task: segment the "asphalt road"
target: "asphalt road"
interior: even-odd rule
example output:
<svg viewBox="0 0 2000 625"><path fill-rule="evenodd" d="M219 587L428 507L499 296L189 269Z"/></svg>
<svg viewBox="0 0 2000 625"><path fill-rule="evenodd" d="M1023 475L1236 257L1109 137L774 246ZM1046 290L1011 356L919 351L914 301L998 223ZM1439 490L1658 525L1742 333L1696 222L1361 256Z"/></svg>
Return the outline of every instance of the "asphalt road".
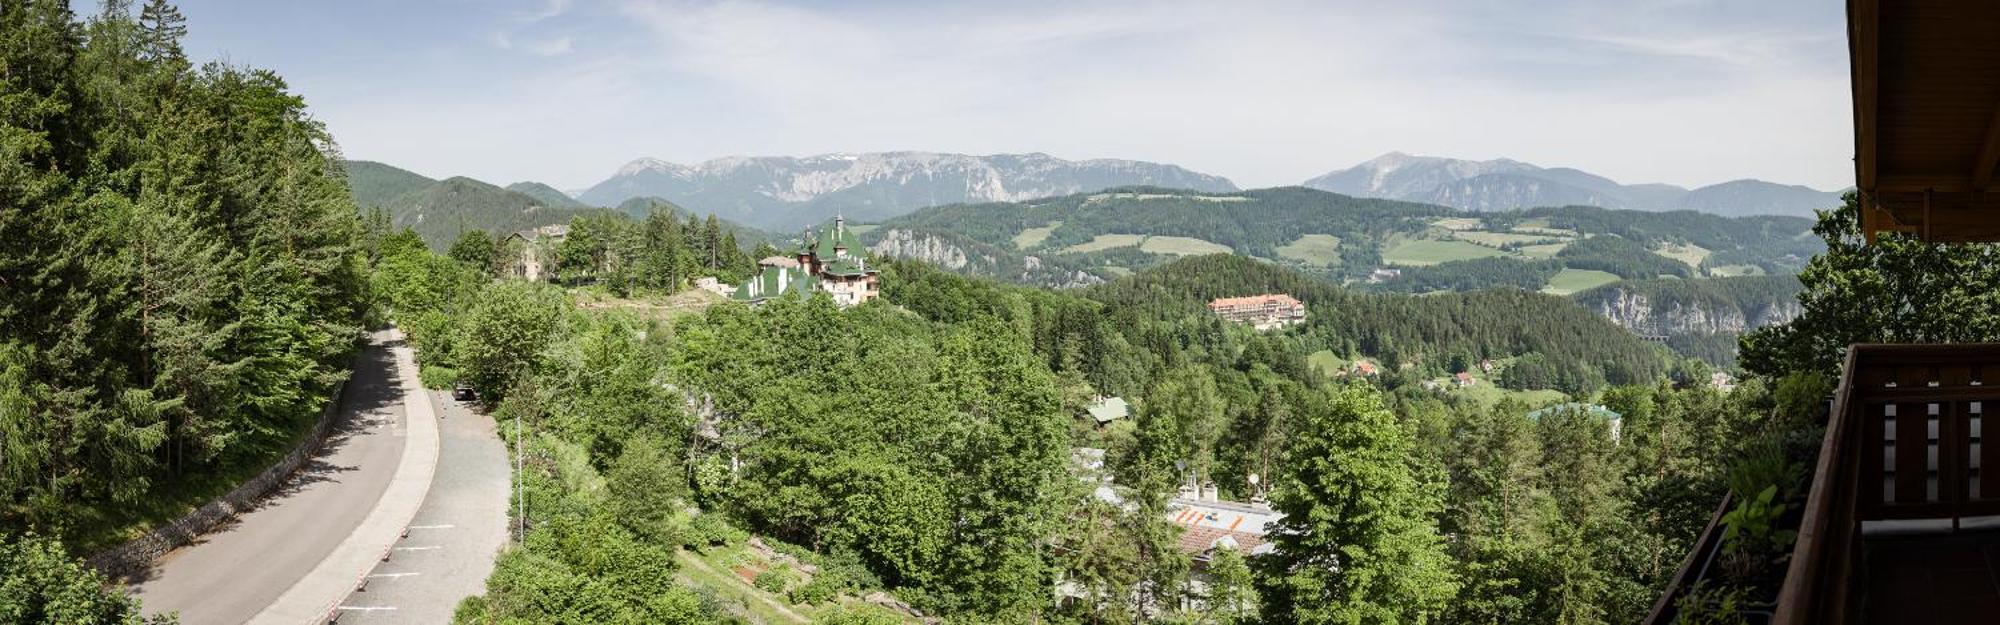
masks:
<svg viewBox="0 0 2000 625"><path fill-rule="evenodd" d="M404 398L397 360L389 348L391 334L379 333L371 337L345 390L339 421L317 454L299 474L254 510L161 559L149 574L128 586L149 613L180 612L182 623L196 625L245 623L274 602L346 540L376 506L394 475L405 451Z"/></svg>
<svg viewBox="0 0 2000 625"><path fill-rule="evenodd" d="M451 399L446 392L429 391L440 420L440 452L430 491L389 561L380 563L368 576L366 586L341 602L340 623L448 623L457 604L466 597L483 593L485 580L494 568L494 557L508 539L507 512L510 494L511 463L504 445L495 433L495 420Z"/></svg>

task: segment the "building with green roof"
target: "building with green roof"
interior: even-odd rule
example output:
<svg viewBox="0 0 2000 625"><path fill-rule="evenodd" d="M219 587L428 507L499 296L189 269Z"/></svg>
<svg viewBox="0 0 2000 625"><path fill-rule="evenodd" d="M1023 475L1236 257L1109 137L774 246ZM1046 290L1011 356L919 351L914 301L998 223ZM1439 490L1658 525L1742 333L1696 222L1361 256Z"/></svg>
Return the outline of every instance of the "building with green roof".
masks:
<svg viewBox="0 0 2000 625"><path fill-rule="evenodd" d="M773 257L760 262L762 273L739 287L731 298L756 304L792 291L808 296L815 291L825 291L842 307L856 305L879 297L879 270L869 266L856 232L845 228L844 217L836 216L835 223L822 237L808 226L790 258Z"/></svg>
<svg viewBox="0 0 2000 625"><path fill-rule="evenodd" d="M1544 416L1557 412L1581 412L1597 418L1607 422L1611 439L1615 442L1621 439L1622 419L1621 414L1603 405L1578 402L1566 402L1528 412L1526 416L1532 421L1538 422Z"/></svg>

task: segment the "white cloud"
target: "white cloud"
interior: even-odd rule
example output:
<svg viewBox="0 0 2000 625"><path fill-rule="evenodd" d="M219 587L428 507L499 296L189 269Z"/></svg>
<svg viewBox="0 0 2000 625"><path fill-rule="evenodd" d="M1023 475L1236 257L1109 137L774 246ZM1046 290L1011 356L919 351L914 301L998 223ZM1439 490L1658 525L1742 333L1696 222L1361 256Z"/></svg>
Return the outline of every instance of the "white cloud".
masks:
<svg viewBox="0 0 2000 625"><path fill-rule="evenodd" d="M556 56L565 55L573 52L573 38L566 35L529 44L523 47L531 53L541 56Z"/></svg>
<svg viewBox="0 0 2000 625"><path fill-rule="evenodd" d="M396 140L398 146L500 182L536 176L565 187L595 183L623 161L646 153L684 162L726 155L915 149L972 152L1043 151L1069 158L1116 157L1170 162L1227 176L1246 186L1288 184L1392 150L1472 158L1511 157L1547 165L1580 167L1625 181L1699 185L1748 176L1832 188L1848 185L1848 111L1837 8L1813 7L1740 17L1738 7L1679 1L1634 6L1555 1L1491 4L1139 1L821 5L762 0L628 0L574 6L560 0L541 5L534 23L509 26L493 38L496 46L551 58L490 70L508 82L493 93L434 95L458 100L401 103L378 113L419 122L361 121L385 129L356 136L383 137L407 131L424 140Z"/></svg>
<svg viewBox="0 0 2000 625"><path fill-rule="evenodd" d="M569 10L571 4L570 0L548 0L539 10L528 15L524 20L531 22L553 18L562 15Z"/></svg>

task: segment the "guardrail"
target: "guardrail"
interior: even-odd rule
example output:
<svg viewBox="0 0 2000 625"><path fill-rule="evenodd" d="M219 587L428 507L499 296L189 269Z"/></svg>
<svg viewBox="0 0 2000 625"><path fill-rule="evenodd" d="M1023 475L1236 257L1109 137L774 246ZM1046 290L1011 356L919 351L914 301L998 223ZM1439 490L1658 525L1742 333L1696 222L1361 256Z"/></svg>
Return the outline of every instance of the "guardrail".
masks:
<svg viewBox="0 0 2000 625"><path fill-rule="evenodd" d="M2000 471L1979 471L2000 463L2000 445L1979 445L1976 457L1973 445L1984 440L1986 402L2000 402L2000 344L1918 345L1862 344L1850 348L1791 559L1773 620L1777 625L1842 624L1856 618L1863 523L1869 521L1923 519L1948 520L1954 532L1963 516L2000 514Z"/></svg>

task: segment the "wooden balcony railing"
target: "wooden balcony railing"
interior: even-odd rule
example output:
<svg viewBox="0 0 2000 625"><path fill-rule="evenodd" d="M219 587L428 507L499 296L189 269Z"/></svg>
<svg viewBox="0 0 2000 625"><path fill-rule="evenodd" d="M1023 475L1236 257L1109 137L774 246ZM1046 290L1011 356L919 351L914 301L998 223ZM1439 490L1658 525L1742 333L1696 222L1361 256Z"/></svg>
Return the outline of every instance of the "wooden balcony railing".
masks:
<svg viewBox="0 0 2000 625"><path fill-rule="evenodd" d="M1855 620L1860 598L1862 522L1919 519L1949 520L1953 531L1965 516L2000 515L2000 470L1983 473L1982 468L2000 465L2000 445L1982 445L1986 402L2000 402L2000 344L1913 345L1855 345L1849 350L1786 577L1779 594L1773 623L1780 625L1841 624Z"/></svg>

